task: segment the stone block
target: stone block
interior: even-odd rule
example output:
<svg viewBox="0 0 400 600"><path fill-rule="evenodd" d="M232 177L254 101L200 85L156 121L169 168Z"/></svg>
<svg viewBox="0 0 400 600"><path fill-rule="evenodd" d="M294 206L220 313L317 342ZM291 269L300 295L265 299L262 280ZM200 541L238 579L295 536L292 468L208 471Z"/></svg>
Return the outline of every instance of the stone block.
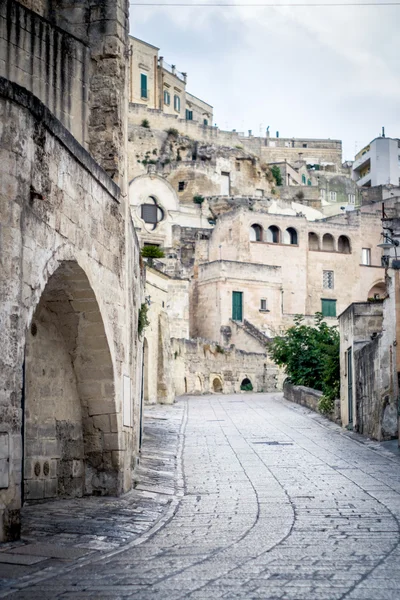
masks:
<svg viewBox="0 0 400 600"><path fill-rule="evenodd" d="M74 459L72 462L72 475L74 478L77 477L83 477L84 475L84 461L82 460L78 460Z"/></svg>
<svg viewBox="0 0 400 600"><path fill-rule="evenodd" d="M44 497L47 498L57 497L57 479L55 478L53 479L46 479L44 482Z"/></svg>
<svg viewBox="0 0 400 600"><path fill-rule="evenodd" d="M103 414L105 415L97 415L93 417L93 423L94 427L102 431L103 432L107 433L111 432L110 419L108 414Z"/></svg>
<svg viewBox="0 0 400 600"><path fill-rule="evenodd" d="M115 406L113 402L106 401L100 400L88 400L88 412L89 416L100 415L110 413L115 413Z"/></svg>
<svg viewBox="0 0 400 600"><path fill-rule="evenodd" d="M44 498L44 488L45 480L32 480L25 481L25 496L27 500L36 500Z"/></svg>
<svg viewBox="0 0 400 600"><path fill-rule="evenodd" d="M119 437L117 433L108 433L104 434L104 449L107 450L122 450L121 445L122 447L122 440L120 443L119 438Z"/></svg>

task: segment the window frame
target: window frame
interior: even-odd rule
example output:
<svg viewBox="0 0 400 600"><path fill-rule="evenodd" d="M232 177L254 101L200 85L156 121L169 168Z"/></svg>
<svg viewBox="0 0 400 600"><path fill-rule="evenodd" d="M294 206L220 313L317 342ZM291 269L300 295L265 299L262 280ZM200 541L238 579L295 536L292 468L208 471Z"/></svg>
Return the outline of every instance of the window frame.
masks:
<svg viewBox="0 0 400 600"><path fill-rule="evenodd" d="M334 271L332 270L325 270L324 268L323 273L323 289L327 289L332 290L334 289ZM325 281L327 281L327 285L326 286Z"/></svg>
<svg viewBox="0 0 400 600"><path fill-rule="evenodd" d="M232 321L236 321L241 322L243 321L243 292L235 290L233 290L232 293ZM238 304L235 305L234 297L235 298L240 298L240 310L241 311L237 312Z"/></svg>
<svg viewBox="0 0 400 600"><path fill-rule="evenodd" d="M337 318L337 300L335 299L325 298L321 298L321 312L324 318L328 317L329 318ZM329 307L328 311L326 309Z"/></svg>
<svg viewBox="0 0 400 600"><path fill-rule="evenodd" d="M141 73L141 98L144 99L148 100L148 78L147 74L143 73ZM144 81L145 83L145 88L143 85Z"/></svg>
<svg viewBox="0 0 400 600"><path fill-rule="evenodd" d="M176 94L174 94L174 110L179 113L180 113L181 107L180 96Z"/></svg>
<svg viewBox="0 0 400 600"><path fill-rule="evenodd" d="M371 266L372 262L371 261L371 248L362 248L362 251L361 264L365 266ZM364 251L365 251L368 258L367 257L367 262L364 262Z"/></svg>
<svg viewBox="0 0 400 600"><path fill-rule="evenodd" d="M260 307L259 311L262 312L269 312L268 309L268 303L266 298L261 298L260 301ZM264 307L263 305L264 302Z"/></svg>
<svg viewBox="0 0 400 600"><path fill-rule="evenodd" d="M171 100L171 98L170 94L168 90L164 89L164 105L169 106L170 106Z"/></svg>
<svg viewBox="0 0 400 600"><path fill-rule="evenodd" d="M337 202L337 192L335 191L329 191L329 201L332 202Z"/></svg>

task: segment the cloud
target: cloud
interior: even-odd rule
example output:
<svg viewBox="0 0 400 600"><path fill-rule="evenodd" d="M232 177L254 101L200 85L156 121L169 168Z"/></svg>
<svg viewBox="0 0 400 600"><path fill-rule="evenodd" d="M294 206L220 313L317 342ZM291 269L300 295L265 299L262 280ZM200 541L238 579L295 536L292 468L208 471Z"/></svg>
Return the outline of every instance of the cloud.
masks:
<svg viewBox="0 0 400 600"><path fill-rule="evenodd" d="M379 133L384 124L388 136L400 137L400 39L397 29L400 7L376 7L292 7L270 8L236 7L217 8L213 7L131 7L131 29L133 34L160 47L162 55L180 70L188 72L188 90L215 106L215 120L220 127L247 131L252 128L254 135L269 125L273 134L277 129L283 137L328 137L344 141L344 158L352 158L356 147L360 148Z"/></svg>

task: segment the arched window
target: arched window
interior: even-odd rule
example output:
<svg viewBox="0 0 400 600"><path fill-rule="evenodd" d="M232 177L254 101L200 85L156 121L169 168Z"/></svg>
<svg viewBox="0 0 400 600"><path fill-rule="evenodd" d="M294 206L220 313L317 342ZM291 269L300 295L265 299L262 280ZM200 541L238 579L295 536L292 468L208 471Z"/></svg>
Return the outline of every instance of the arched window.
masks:
<svg viewBox="0 0 400 600"><path fill-rule="evenodd" d="M262 241L262 237L263 230L261 226L257 224L253 224L250 229L250 241L258 241L256 242Z"/></svg>
<svg viewBox="0 0 400 600"><path fill-rule="evenodd" d="M334 251L335 249L335 242L333 236L330 234L324 234L322 242L322 249L326 251Z"/></svg>
<svg viewBox="0 0 400 600"><path fill-rule="evenodd" d="M299 244L298 243L298 239L297 232L294 228L290 227L285 230L285 231L283 235L283 240L284 244L295 245Z"/></svg>
<svg viewBox="0 0 400 600"><path fill-rule="evenodd" d="M382 281L375 284L369 291L368 296L368 300L382 300L386 298L387 294L387 290L385 282Z"/></svg>
<svg viewBox="0 0 400 600"><path fill-rule="evenodd" d="M338 252L347 254L351 253L351 246L350 241L348 237L344 235L341 235L338 240Z"/></svg>
<svg viewBox="0 0 400 600"><path fill-rule="evenodd" d="M146 224L151 226L150 229L152 230L156 229L158 223L163 220L164 216L163 210L159 207L155 198L151 196L149 196L146 201L146 202L141 205L141 217Z"/></svg>
<svg viewBox="0 0 400 600"><path fill-rule="evenodd" d="M242 390L240 391L253 391L253 387L251 382L250 379L246 378L244 378L241 383L240 389Z"/></svg>
<svg viewBox="0 0 400 600"><path fill-rule="evenodd" d="M312 250L319 250L319 239L318 235L313 232L309 232L308 237L309 245L309 249Z"/></svg>
<svg viewBox="0 0 400 600"><path fill-rule="evenodd" d="M276 226L273 225L268 228L267 233L267 242L272 243L279 243L280 241L280 229Z"/></svg>

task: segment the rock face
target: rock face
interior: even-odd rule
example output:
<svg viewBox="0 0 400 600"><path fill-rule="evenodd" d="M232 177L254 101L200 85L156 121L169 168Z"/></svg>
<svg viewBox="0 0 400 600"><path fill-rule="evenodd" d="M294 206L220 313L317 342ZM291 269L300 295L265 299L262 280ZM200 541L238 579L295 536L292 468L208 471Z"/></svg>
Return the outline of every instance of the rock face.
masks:
<svg viewBox="0 0 400 600"><path fill-rule="evenodd" d="M120 494L132 486L131 464L138 447L141 354L137 342L137 311L144 284L139 265L139 246L125 205L126 175L124 148L125 125L124 98L126 63L123 44L127 34L127 5L125 1L96 3L95 9L87 3L35 2L27 7L11 0L1 4L0 17L5 23L0 44L7 57L6 67L0 67L0 122L7 125L0 130L1 228L0 316L2 339L0 350L0 541L18 537L20 503L58 496L78 497L87 494ZM23 49L29 50L38 49L23 72L20 62Z"/></svg>

